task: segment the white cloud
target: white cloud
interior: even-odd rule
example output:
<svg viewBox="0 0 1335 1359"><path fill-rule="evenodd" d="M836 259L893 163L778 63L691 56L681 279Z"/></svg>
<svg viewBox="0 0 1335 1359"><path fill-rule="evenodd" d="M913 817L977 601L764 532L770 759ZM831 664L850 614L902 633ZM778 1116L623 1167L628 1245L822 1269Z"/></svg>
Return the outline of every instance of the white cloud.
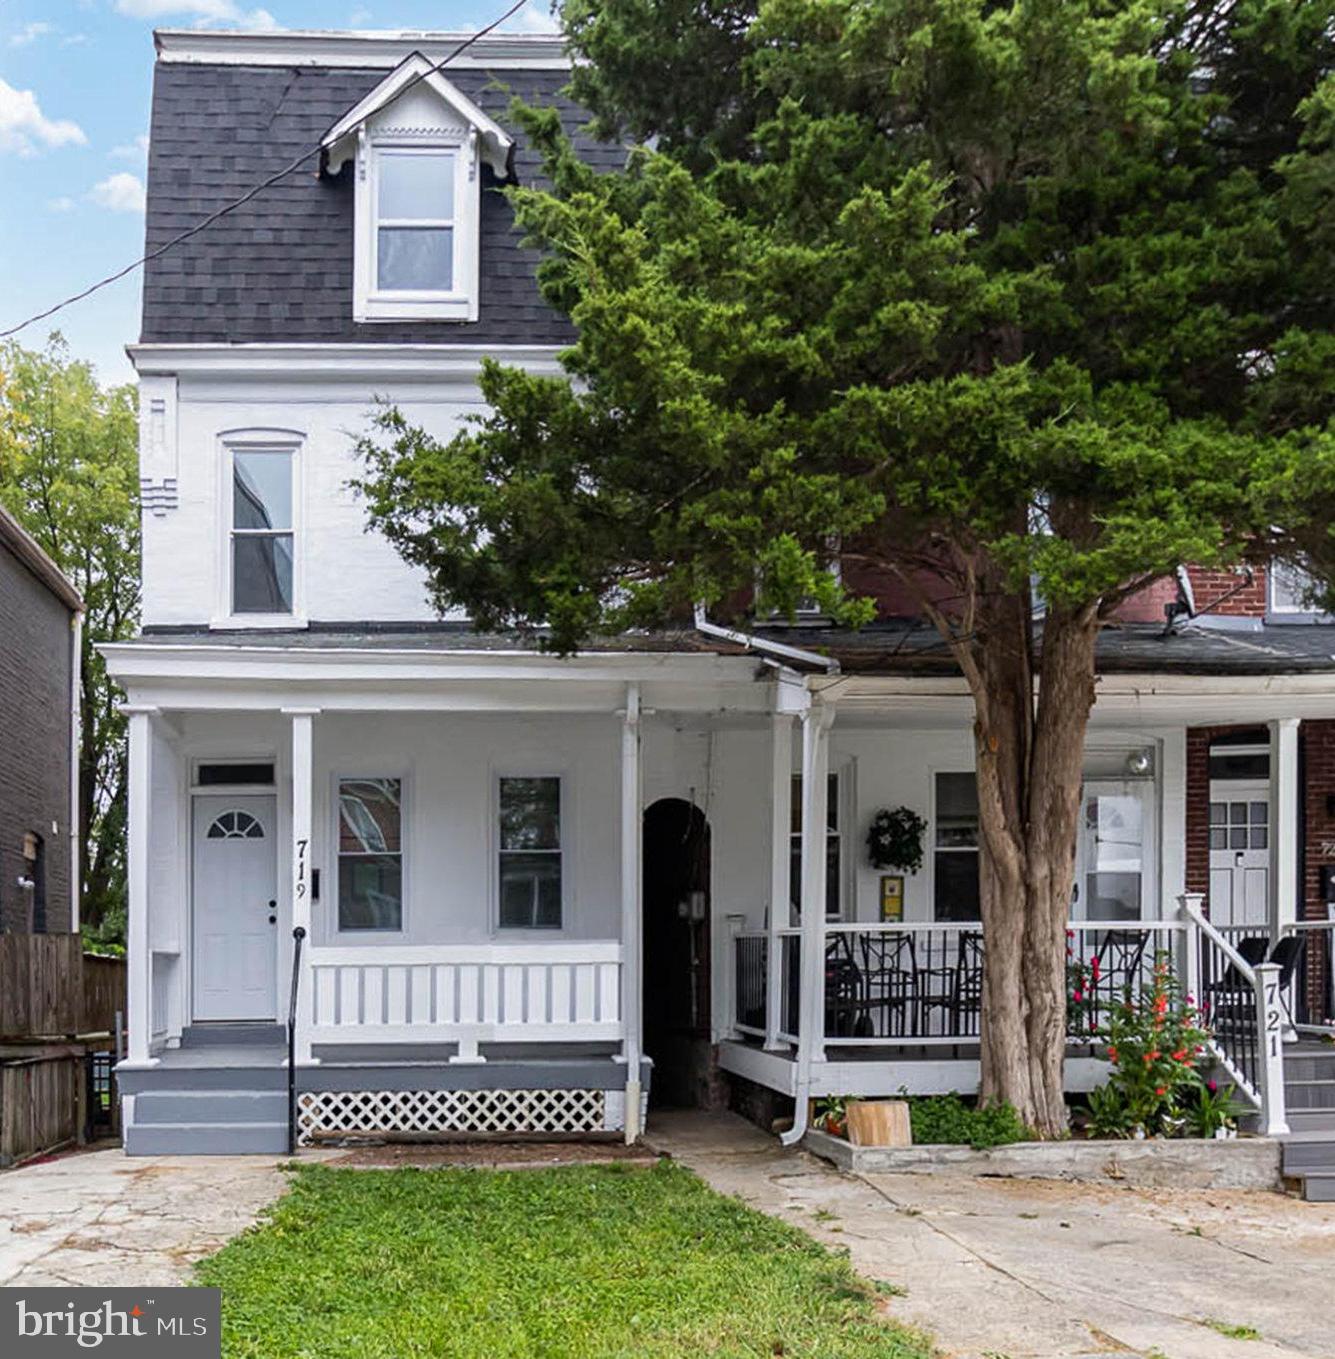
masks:
<svg viewBox="0 0 1335 1359"><path fill-rule="evenodd" d="M71 145L87 145L87 137L77 123L69 120L51 120L44 115L32 90L16 90L0 77L0 153L9 152L24 156L34 156L39 149Z"/></svg>
<svg viewBox="0 0 1335 1359"><path fill-rule="evenodd" d="M107 153L111 158L140 161L147 155L149 140L148 135L140 134L131 142L115 146Z"/></svg>
<svg viewBox="0 0 1335 1359"><path fill-rule="evenodd" d="M145 188L139 177L127 172L117 172L95 185L89 192L88 198L97 205L116 212L143 212L145 205Z"/></svg>
<svg viewBox="0 0 1335 1359"><path fill-rule="evenodd" d="M533 33L554 33L559 31L559 24L552 12L548 0L531 0L520 10L502 27L506 30Z"/></svg>
<svg viewBox="0 0 1335 1359"><path fill-rule="evenodd" d="M77 32L66 36L61 40L61 46L69 46L82 45L88 42L88 35L81 32Z"/></svg>
<svg viewBox="0 0 1335 1359"><path fill-rule="evenodd" d="M281 27L273 15L261 8L245 10L233 0L116 0L116 10L126 17L155 20L177 16L195 19L200 25L221 24L237 25L248 29L271 30Z"/></svg>
<svg viewBox="0 0 1335 1359"><path fill-rule="evenodd" d="M48 200L47 206L50 211L61 213L69 212L74 210L76 206L75 200L67 195Z"/></svg>
<svg viewBox="0 0 1335 1359"><path fill-rule="evenodd" d="M24 27L10 36L8 45L12 47L20 47L30 45L39 38L49 35L54 31L52 25L43 21L28 22Z"/></svg>
<svg viewBox="0 0 1335 1359"><path fill-rule="evenodd" d="M358 29L366 25L372 19L372 13L367 7L357 7L350 12L348 19L349 28Z"/></svg>

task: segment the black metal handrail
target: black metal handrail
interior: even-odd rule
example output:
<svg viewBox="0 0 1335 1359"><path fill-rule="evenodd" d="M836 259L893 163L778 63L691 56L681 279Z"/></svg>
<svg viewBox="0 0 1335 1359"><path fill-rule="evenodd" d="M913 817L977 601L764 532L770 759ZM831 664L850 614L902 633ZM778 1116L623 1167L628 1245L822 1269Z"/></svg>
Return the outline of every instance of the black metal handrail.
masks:
<svg viewBox="0 0 1335 1359"><path fill-rule="evenodd" d="M306 936L306 929L298 924L292 931L294 941L287 1027L287 1085L288 1107L288 1155L295 1153L297 1144L297 1130L295 1040L301 956L303 942Z"/></svg>

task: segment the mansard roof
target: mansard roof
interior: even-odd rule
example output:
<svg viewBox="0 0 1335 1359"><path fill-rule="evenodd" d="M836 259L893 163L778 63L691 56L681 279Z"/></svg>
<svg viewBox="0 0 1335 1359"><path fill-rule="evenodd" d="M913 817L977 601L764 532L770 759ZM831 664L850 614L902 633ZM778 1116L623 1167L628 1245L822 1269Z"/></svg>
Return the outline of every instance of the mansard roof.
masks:
<svg viewBox="0 0 1335 1359"><path fill-rule="evenodd" d="M146 235L149 253L308 151L301 166L199 234L148 263L145 269L141 340L148 343L324 342L562 345L574 338L568 322L543 302L535 280L536 252L523 248L493 162L482 169L480 314L475 322L356 323L353 319L353 170L319 176L320 144L418 52L432 64L454 49L443 35L282 35L229 35L214 31L204 37L160 34L152 106ZM450 91L471 108L482 126L515 143L507 160L514 182L541 183L538 156L507 119L513 98L556 109L581 155L598 169L623 164L625 149L594 142L582 133L586 113L562 94L569 72L558 46L526 38L521 42L480 44L445 67Z"/></svg>

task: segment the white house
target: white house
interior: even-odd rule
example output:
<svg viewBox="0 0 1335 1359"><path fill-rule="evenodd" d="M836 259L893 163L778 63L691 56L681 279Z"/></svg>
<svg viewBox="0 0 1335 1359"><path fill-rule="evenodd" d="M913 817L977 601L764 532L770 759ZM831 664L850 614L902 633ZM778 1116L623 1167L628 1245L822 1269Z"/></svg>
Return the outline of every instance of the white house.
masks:
<svg viewBox="0 0 1335 1359"><path fill-rule="evenodd" d="M536 160L504 118L511 93L556 104L573 129L581 116L560 94L567 66L558 38L487 36L439 70L458 37L193 30L159 32L148 183L150 251L298 158L299 168L146 267L142 340L129 349L140 378L144 551L143 635L103 649L130 713L130 1048L119 1072L130 1152L283 1150L293 1116L299 1141L359 1132L613 1131L636 1137L654 1098L794 1105L800 1134L810 1094L971 1089L978 1081L977 817L967 692L926 630L891 616L853 637L821 623L734 633L702 619L681 634L613 639L569 660L432 613L422 580L364 526L352 446L378 396L442 437L480 408L476 377L484 355L551 372L568 326L543 304L500 186L533 180ZM1098 1004L1136 982L1159 948L1173 949L1193 986L1227 1004L1219 1054L1273 1129L1286 1123L1283 1048L1265 1044L1266 1000L1285 1025L1321 1026L1331 1014L1325 852L1335 861L1335 660L1328 630L1269 622L1264 611L1244 628L1131 622L1106 634L1091 738L1072 936L1072 968L1099 960ZM872 867L864 841L875 813L906 806L926 820L918 872ZM1071 1087L1099 1078L1087 1015L1072 1029ZM1299 962L1254 965L1287 938L1307 941ZM580 139L591 160L612 166L623 153ZM1214 923L1181 898L1208 891Z"/></svg>

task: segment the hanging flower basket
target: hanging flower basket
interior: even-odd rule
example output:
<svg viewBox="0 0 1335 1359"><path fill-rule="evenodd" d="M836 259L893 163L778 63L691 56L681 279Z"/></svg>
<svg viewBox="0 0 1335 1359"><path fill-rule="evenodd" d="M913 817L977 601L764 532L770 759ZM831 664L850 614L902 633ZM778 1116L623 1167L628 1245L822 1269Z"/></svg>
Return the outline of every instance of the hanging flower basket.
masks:
<svg viewBox="0 0 1335 1359"><path fill-rule="evenodd" d="M867 844L870 863L873 868L895 870L907 873L916 873L923 863L923 838L927 825L926 820L909 808L901 806L892 810L883 808L874 815L867 836Z"/></svg>

